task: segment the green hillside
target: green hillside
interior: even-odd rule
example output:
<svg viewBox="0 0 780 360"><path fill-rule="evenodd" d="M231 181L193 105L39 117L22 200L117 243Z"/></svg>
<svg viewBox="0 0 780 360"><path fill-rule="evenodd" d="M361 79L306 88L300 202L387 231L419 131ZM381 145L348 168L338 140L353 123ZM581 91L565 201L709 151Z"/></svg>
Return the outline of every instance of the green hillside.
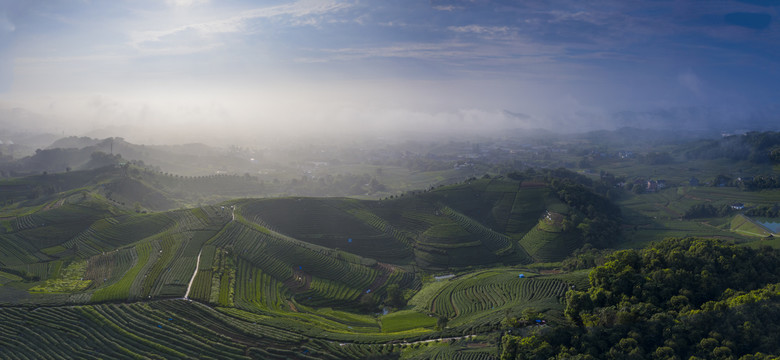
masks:
<svg viewBox="0 0 780 360"><path fill-rule="evenodd" d="M527 251L514 239L532 229L546 208L546 194L543 186L523 187L519 181L482 179L456 185L441 187L431 191L412 193L402 197L377 201L364 201L340 198L292 198L249 200L240 203L239 212L243 218L262 227L305 242L343 251L384 262L399 264L413 263L424 268L436 269L467 266L509 263L527 263L533 261Z"/></svg>
<svg viewBox="0 0 780 360"><path fill-rule="evenodd" d="M566 290L579 281L511 267L565 257L583 240L576 231L559 231L560 223L542 224L550 211L566 214L576 212L552 195L548 186L504 179L481 179L380 200L293 197L260 199L240 199L213 205L154 212L189 200L173 191L172 178L139 171L136 175L131 167L96 170L94 179L82 182L83 173L29 177L0 184L14 188L54 186L57 180L65 190L7 199L0 215L0 315L4 328L0 346L12 344L12 357L29 358L75 354L91 357L146 357L154 353L164 357L335 358L386 358L439 356L480 359L494 358L493 348L496 336L472 338L471 334L491 334L503 327L507 318L530 310L552 321L562 321L561 301ZM457 271L458 277L440 282L428 280L433 271ZM52 345L64 337L73 340L68 350L54 349ZM444 338L454 343L446 350L427 340ZM20 312L20 306L46 306L33 313ZM530 240L539 229L550 232L547 237ZM40 339L44 346L31 345ZM518 271L528 275L518 279Z"/></svg>

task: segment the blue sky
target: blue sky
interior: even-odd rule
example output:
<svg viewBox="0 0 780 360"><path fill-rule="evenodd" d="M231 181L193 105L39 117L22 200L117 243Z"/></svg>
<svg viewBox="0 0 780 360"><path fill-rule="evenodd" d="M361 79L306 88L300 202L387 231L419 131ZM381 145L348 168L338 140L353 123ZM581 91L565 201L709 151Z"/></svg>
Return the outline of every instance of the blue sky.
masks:
<svg viewBox="0 0 780 360"><path fill-rule="evenodd" d="M0 108L20 108L80 128L127 124L189 126L193 129L212 129L228 122L251 128L286 132L354 129L383 131L414 126L435 129L443 126L466 131L485 128L528 127L607 128L619 125L612 114L629 111L642 115L663 110L686 115L692 123L726 127L749 119L770 124L780 96L779 0L707 1L442 1L360 1L102 0L0 0Z"/></svg>

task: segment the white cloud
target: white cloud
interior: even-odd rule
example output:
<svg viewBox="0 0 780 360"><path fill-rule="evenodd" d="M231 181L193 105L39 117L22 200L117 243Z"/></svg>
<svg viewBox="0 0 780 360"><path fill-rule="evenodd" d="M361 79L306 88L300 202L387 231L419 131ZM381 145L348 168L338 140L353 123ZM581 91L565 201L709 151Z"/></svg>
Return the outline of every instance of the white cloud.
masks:
<svg viewBox="0 0 780 360"><path fill-rule="evenodd" d="M457 7L452 5L449 5L445 6L433 6L433 9L440 11L447 11L452 12L450 11L459 10L463 8L461 7Z"/></svg>
<svg viewBox="0 0 780 360"><path fill-rule="evenodd" d="M470 34L483 40L502 41L512 41L518 39L518 31L516 27L502 26L484 26L473 24L472 25L458 26L451 26L447 27L447 30L460 35L465 35Z"/></svg>
<svg viewBox="0 0 780 360"><path fill-rule="evenodd" d="M197 46L184 46L185 48L207 50L215 46L205 45L201 42L214 35L247 32L251 21L262 19L288 18L287 24L291 26L307 26L316 25L321 21L315 17L348 8L352 5L343 2L331 1L299 0L294 3L246 10L235 15L210 21L199 22L166 29L138 31L132 33L130 43L135 49L156 51L155 48L164 47L178 48L188 41L197 41L201 43ZM196 0L173 0L178 3L191 3Z"/></svg>
<svg viewBox="0 0 780 360"><path fill-rule="evenodd" d="M169 6L178 7L189 7L195 5L205 4L209 2L209 0L166 0L166 2Z"/></svg>
<svg viewBox="0 0 780 360"><path fill-rule="evenodd" d="M446 44L442 43L404 43L381 47L351 48L332 49L318 50L323 53L316 57L302 57L294 60L303 63L311 63L332 61L357 60L375 58L404 58L431 59L453 59L468 55L471 51L466 48L470 45L465 44L453 43Z"/></svg>
<svg viewBox="0 0 780 360"><path fill-rule="evenodd" d="M565 49L558 46L549 46L532 43L524 39L504 38L497 42L481 41L452 41L429 43L398 43L385 46L340 48L334 49L307 49L310 55L296 57L293 61L301 63L358 62L362 60L381 59L392 61L396 59L413 59L438 65L439 71L451 74L459 73L465 75L482 76L493 73L498 74L509 67L513 69L513 76L527 75L539 74L542 65L548 69L557 65L554 76L545 74L546 79L568 76L570 67L556 64L553 58L560 55Z"/></svg>
<svg viewBox="0 0 780 360"><path fill-rule="evenodd" d="M451 31L462 33L491 34L489 35L498 34L505 34L509 32L510 28L506 26L499 27L491 26L469 25L464 26L451 26L447 28Z"/></svg>

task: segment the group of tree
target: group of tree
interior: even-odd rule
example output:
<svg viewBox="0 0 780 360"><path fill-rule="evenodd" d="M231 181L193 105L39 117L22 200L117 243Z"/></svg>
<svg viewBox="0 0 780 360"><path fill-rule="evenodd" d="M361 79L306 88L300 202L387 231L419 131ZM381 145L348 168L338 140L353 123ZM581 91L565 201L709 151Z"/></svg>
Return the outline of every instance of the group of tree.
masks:
<svg viewBox="0 0 780 360"><path fill-rule="evenodd" d="M576 250L567 258L562 261L563 270L570 271L593 268L604 264L607 256L612 250L606 249L599 249L595 248L590 244L586 244L581 248Z"/></svg>
<svg viewBox="0 0 780 360"><path fill-rule="evenodd" d="M277 184L270 184L269 190L282 191L291 194L307 196L349 196L371 194L387 191L387 186L380 182L377 178L365 173L361 175L346 173L347 174L328 175L317 177L316 178L304 176L299 179L295 178L286 183L275 186Z"/></svg>
<svg viewBox="0 0 780 360"><path fill-rule="evenodd" d="M575 211L568 213L563 221L563 231L578 231L582 236L584 244L589 244L597 248L603 248L608 247L621 237L621 231L622 217L620 208L613 203L610 199L617 197L615 194L609 195L612 189L616 189L615 184L623 179L608 173L602 173L599 181L563 168L551 169L537 169L529 168L522 172L510 172L506 176L511 179L519 181L537 181L549 184L553 194Z"/></svg>
<svg viewBox="0 0 780 360"><path fill-rule="evenodd" d="M570 212L564 221L564 230L575 229L581 233L585 244L590 244L598 248L610 247L621 235L621 211L616 205L603 196L595 193L583 185L574 182L568 179L559 180L554 178L550 185L557 197L575 211Z"/></svg>
<svg viewBox="0 0 780 360"><path fill-rule="evenodd" d="M703 159L713 159L724 158L736 161L749 161L755 163L767 163L772 162L776 163L780 162L780 132L749 132L742 135L737 135L727 136L721 139L715 140L704 140L697 143L690 149L684 151L684 155L688 160Z"/></svg>
<svg viewBox="0 0 780 360"><path fill-rule="evenodd" d="M705 203L698 204L694 204L684 213L683 218L688 219L705 218L722 217L727 215L731 213L733 209L727 204L723 204L718 207Z"/></svg>
<svg viewBox="0 0 780 360"><path fill-rule="evenodd" d="M780 204L777 204L769 206L760 206L749 209L745 212L747 216L756 217L769 217L771 218L780 217Z"/></svg>
<svg viewBox="0 0 780 360"><path fill-rule="evenodd" d="M565 314L569 323L524 337L505 336L502 343L502 359L554 359L568 358L591 359L771 359L780 353L780 251L766 247L757 250L710 239L666 239L644 250L622 250L609 255L605 264L594 269L589 276L590 288L582 291L571 290L567 293Z"/></svg>
<svg viewBox="0 0 780 360"><path fill-rule="evenodd" d="M780 177L773 175L760 175L753 177L743 177L735 179L725 175L719 174L710 182L711 186L718 187L738 187L746 191L754 191L768 189L775 189L780 188Z"/></svg>
<svg viewBox="0 0 780 360"><path fill-rule="evenodd" d="M775 189L780 188L780 177L773 175L760 175L753 178L752 180L740 181L738 185L739 186L746 190L754 190Z"/></svg>

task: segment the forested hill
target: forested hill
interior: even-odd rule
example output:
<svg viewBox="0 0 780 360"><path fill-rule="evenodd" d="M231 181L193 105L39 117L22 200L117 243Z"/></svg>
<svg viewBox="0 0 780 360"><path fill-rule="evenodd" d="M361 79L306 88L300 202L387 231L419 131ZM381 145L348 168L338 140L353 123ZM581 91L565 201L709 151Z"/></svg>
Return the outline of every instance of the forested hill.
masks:
<svg viewBox="0 0 780 360"><path fill-rule="evenodd" d="M681 151L687 159L710 159L725 158L733 160L747 160L754 163L770 163L768 162L780 163L780 133L776 132L749 132L742 135L736 135L726 136L721 139L715 140L704 140L684 146Z"/></svg>
<svg viewBox="0 0 780 360"><path fill-rule="evenodd" d="M771 359L780 352L780 251L766 247L756 250L709 239L666 239L642 251L630 250L616 252L608 258L608 262L590 273L590 288L585 291L570 291L567 295L566 315L572 325L560 327L550 332L523 338L508 336L504 338L502 359L582 358L587 359Z"/></svg>
<svg viewBox="0 0 780 360"><path fill-rule="evenodd" d="M200 144L170 145L141 145L128 142L119 137L96 139L85 137L67 137L56 141L47 148L37 150L32 155L0 163L0 175L7 177L15 177L32 174L64 172L74 170L89 170L118 163L133 162L152 169L180 174L211 173L218 169L241 169L250 161L231 155L227 151Z"/></svg>

